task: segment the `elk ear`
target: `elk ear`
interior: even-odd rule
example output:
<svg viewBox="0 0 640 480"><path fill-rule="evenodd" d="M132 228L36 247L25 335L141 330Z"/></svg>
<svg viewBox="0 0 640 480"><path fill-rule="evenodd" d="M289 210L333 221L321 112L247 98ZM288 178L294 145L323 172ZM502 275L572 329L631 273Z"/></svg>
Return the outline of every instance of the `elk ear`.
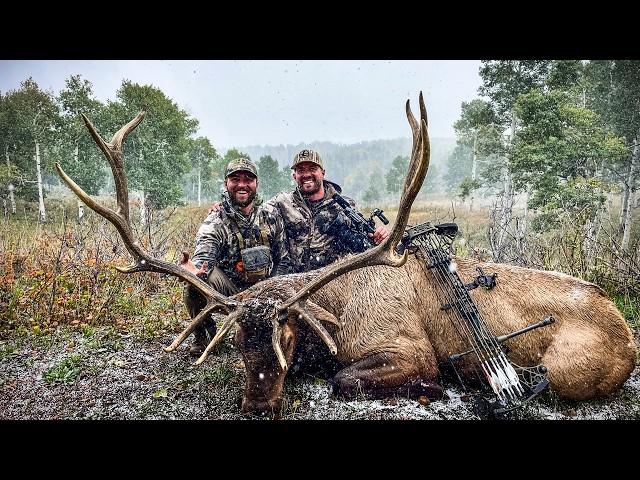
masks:
<svg viewBox="0 0 640 480"><path fill-rule="evenodd" d="M306 304L307 310L317 319L322 322L325 322L340 326L340 323L336 317L332 314L322 307L307 299Z"/></svg>

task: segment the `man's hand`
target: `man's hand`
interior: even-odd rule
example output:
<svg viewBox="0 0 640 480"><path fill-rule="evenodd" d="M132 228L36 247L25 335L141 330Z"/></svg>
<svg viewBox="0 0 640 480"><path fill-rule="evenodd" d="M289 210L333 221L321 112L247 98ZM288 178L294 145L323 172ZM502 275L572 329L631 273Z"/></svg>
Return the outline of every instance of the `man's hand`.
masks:
<svg viewBox="0 0 640 480"><path fill-rule="evenodd" d="M388 235L389 234L385 227L379 225L373 234L369 233L368 235L373 238L375 244L377 245L381 243Z"/></svg>
<svg viewBox="0 0 640 480"><path fill-rule="evenodd" d="M206 273L208 266L208 262L204 261L199 270L195 265L189 258L189 253L183 250L182 254L182 258L178 265L181 267L197 276L201 275Z"/></svg>
<svg viewBox="0 0 640 480"><path fill-rule="evenodd" d="M208 214L219 211L222 207L221 206L221 202L217 202L213 204L208 212Z"/></svg>

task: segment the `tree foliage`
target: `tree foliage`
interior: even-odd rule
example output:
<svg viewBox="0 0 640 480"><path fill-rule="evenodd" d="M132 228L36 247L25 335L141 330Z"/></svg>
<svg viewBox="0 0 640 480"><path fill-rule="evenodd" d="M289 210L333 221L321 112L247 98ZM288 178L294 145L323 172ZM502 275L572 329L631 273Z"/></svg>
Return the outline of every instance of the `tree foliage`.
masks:
<svg viewBox="0 0 640 480"><path fill-rule="evenodd" d="M514 175L514 181L519 189L529 189L532 193L529 203L531 208L539 209L545 217L546 227L554 226L557 220L568 215L582 223L592 217L605 199L603 193L610 190L612 185L602 179L602 171L610 161L625 157L628 151L622 140L608 132L602 127L599 116L593 111L576 105L570 93L554 90L545 93L534 91L520 96L515 107L521 126L516 136L510 167Z"/></svg>
<svg viewBox="0 0 640 480"><path fill-rule="evenodd" d="M102 154L88 133L80 114L84 114L90 119L98 118L103 108L103 104L94 98L92 85L87 79L83 80L80 75L72 75L65 82L66 88L59 93L58 100L62 111L61 126L56 138L57 155L64 170L89 194L97 194L99 190L106 182L107 165Z"/></svg>
<svg viewBox="0 0 640 480"><path fill-rule="evenodd" d="M398 156L395 157L389 170L385 176L387 193L397 194L401 192L403 185L405 176L407 172L409 164L409 156Z"/></svg>
<svg viewBox="0 0 640 480"><path fill-rule="evenodd" d="M5 165L9 164L5 170L4 176L10 180L16 189L17 194L28 200L37 200L36 169L34 158L36 142L40 146L41 167L44 172L51 171L54 159L54 144L60 125L59 108L52 93L41 90L37 83L30 77L21 83L19 89L7 92L0 103L0 128L2 129L1 144L2 152L5 157Z"/></svg>
<svg viewBox="0 0 640 480"><path fill-rule="evenodd" d="M153 208L158 209L171 205L180 203L183 197L182 184L182 176L190 170L191 164L189 157L191 143L188 138L194 134L199 122L191 117L159 89L151 85L140 85L125 79L116 94L117 101L109 102L103 113L102 124L111 135L133 118L144 107L148 108L144 124L133 131L126 140L128 153L125 168L130 187L144 191L146 199Z"/></svg>
<svg viewBox="0 0 640 480"><path fill-rule="evenodd" d="M202 196L209 199L216 198L224 180L224 166L223 159L217 152L207 137L188 138L188 155L190 170L189 174L185 178L188 187L190 185L197 189L199 180ZM188 198L197 199L197 195L190 195Z"/></svg>
<svg viewBox="0 0 640 480"><path fill-rule="evenodd" d="M270 156L266 155L261 157L257 163L259 182L259 193L264 198L270 198L282 191L289 191L293 189L294 185L291 176L291 170L286 166L280 169L277 161Z"/></svg>
<svg viewBox="0 0 640 480"><path fill-rule="evenodd" d="M368 178L368 186L363 196L364 202L370 205L377 202L381 199L381 191L383 191L383 178L382 173L379 166L375 165Z"/></svg>

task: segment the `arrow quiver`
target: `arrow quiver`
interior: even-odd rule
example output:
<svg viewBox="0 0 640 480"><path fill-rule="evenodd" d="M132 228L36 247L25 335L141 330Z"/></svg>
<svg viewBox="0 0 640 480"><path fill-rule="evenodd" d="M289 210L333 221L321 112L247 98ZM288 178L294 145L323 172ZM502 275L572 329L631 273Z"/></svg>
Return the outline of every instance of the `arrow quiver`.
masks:
<svg viewBox="0 0 640 480"><path fill-rule="evenodd" d="M477 268L479 275L471 282L464 285L457 271L457 265L452 257L453 241L458 231L456 223L447 223L436 225L427 222L411 228L406 231L398 248L399 253L407 249L423 262L428 272L433 275L437 286L436 294L441 304L441 309L447 313L458 333L465 341L469 347L466 351L450 355L448 361L465 389L467 389L455 366L464 357L472 353L475 358L471 364L483 387L476 397L476 413L481 416L491 418L518 407L538 394L550 383L546 376L547 368L542 364L526 367L516 365L507 358L507 350L503 344L508 339L554 322L553 316L549 316L541 321L505 335L497 336L490 329L468 291L481 286L489 290L497 286L497 274L486 274L481 268Z"/></svg>

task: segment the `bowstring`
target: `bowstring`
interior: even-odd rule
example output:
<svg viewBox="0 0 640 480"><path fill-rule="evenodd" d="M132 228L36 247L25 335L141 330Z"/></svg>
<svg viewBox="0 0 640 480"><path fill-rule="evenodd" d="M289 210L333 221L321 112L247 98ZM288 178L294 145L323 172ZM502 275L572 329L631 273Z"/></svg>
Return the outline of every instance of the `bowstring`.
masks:
<svg viewBox="0 0 640 480"><path fill-rule="evenodd" d="M506 357L496 338L488 328L486 322L473 302L457 272L457 268L452 271L452 258L447 252L449 244L434 232L415 238L416 242L424 257L425 251L432 264L431 270L434 270L434 276L450 308L454 308L458 321L453 323L458 334L463 337L458 327L461 327L473 351L477 356L485 376L492 387L492 383L495 378L500 386L493 389L499 399L503 400L502 396L514 398L518 397L511 389L512 385L517 393L522 393L523 389L515 371ZM474 365L475 374L479 374L478 367ZM428 239L419 238L426 235ZM446 285L454 288L445 288Z"/></svg>

